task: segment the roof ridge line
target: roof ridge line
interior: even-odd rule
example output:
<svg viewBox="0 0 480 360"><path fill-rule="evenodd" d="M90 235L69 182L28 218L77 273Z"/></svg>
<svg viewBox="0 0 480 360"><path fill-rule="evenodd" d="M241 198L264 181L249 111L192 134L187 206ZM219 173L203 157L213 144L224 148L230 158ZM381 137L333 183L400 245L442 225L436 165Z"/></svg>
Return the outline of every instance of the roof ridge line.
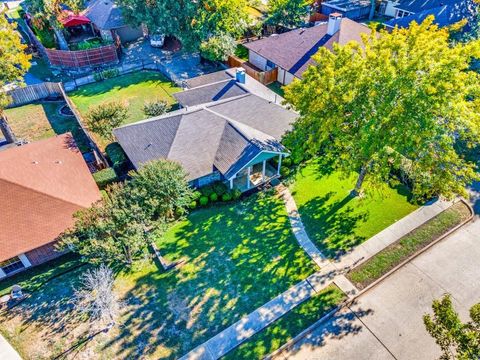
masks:
<svg viewBox="0 0 480 360"><path fill-rule="evenodd" d="M34 192L38 194L41 194L54 199L73 205L78 206L84 209L89 208L84 206L61 198L50 194L45 193L47 192L40 191L24 185L8 180L4 178L0 178L0 181L3 181L28 190Z"/></svg>
<svg viewBox="0 0 480 360"><path fill-rule="evenodd" d="M232 76L230 79L226 79L213 82L197 86L197 87L188 88L183 90L182 92L187 92L192 90L196 90L201 88L209 86L226 82L234 81L235 80ZM227 73L229 76L231 75Z"/></svg>

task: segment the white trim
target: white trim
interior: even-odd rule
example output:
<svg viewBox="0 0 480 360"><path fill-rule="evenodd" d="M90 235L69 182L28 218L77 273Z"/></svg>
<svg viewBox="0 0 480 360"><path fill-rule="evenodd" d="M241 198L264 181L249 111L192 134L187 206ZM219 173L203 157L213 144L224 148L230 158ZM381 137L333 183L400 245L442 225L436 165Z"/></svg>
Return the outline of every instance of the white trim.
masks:
<svg viewBox="0 0 480 360"><path fill-rule="evenodd" d="M0 279L3 278L5 278L7 276L5 272L4 272L2 268L0 268Z"/></svg>
<svg viewBox="0 0 480 360"><path fill-rule="evenodd" d="M251 187L250 174L251 176L251 167L250 165L247 169L247 189L250 189Z"/></svg>
<svg viewBox="0 0 480 360"><path fill-rule="evenodd" d="M262 182L265 182L265 176L266 164L266 160L264 160L262 166Z"/></svg>
<svg viewBox="0 0 480 360"><path fill-rule="evenodd" d="M230 189L233 189L233 180L235 179L231 178L229 181L230 186L229 184Z"/></svg>
<svg viewBox="0 0 480 360"><path fill-rule="evenodd" d="M279 159L277 171L277 175L280 175L280 172L282 160L283 157L280 153L279 158Z"/></svg>
<svg viewBox="0 0 480 360"><path fill-rule="evenodd" d="M22 254L18 255L18 256L25 268L28 268L32 266L32 265L29 260L25 254Z"/></svg>

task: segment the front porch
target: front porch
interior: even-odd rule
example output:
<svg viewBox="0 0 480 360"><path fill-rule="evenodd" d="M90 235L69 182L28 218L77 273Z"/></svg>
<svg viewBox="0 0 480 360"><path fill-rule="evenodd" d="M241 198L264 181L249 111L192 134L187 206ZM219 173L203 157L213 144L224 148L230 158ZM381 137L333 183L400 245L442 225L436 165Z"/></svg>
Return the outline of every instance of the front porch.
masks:
<svg viewBox="0 0 480 360"><path fill-rule="evenodd" d="M242 193L268 182L280 176L281 161L282 155L276 155L266 159L261 160L253 164L248 165L243 169L237 173L235 177L231 178L229 182L230 189L239 189Z"/></svg>

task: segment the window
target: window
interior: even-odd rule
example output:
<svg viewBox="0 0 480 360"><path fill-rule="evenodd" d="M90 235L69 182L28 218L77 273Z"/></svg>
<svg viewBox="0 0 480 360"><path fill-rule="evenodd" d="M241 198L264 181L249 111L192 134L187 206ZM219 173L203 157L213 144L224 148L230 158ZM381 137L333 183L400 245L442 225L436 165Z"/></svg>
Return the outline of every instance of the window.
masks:
<svg viewBox="0 0 480 360"><path fill-rule="evenodd" d="M24 268L24 266L20 259L17 256L10 259L0 263L0 267L7 275Z"/></svg>

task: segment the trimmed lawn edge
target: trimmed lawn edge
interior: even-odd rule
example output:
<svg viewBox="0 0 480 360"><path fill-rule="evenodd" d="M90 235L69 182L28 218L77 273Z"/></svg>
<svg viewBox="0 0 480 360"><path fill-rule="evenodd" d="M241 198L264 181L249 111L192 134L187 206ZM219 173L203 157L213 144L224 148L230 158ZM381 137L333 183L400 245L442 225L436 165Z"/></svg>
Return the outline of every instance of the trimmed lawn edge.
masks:
<svg viewBox="0 0 480 360"><path fill-rule="evenodd" d="M461 199L451 206L384 249L349 271L345 276L363 293L393 273L398 269L443 239L448 236L473 219L474 213L471 207L464 199ZM435 226L441 226L443 221L448 221L447 216L452 215L453 212L457 212L459 219L453 219L454 223L445 224L441 231L433 234L428 233L429 228L434 229ZM422 234L422 232L427 232L427 234ZM468 212L468 214L461 212Z"/></svg>
<svg viewBox="0 0 480 360"><path fill-rule="evenodd" d="M347 296L333 283L298 305L282 316L226 354L222 359L237 359L241 358L256 359L269 359L280 352L310 329L326 319L336 312L343 304L347 300Z"/></svg>

